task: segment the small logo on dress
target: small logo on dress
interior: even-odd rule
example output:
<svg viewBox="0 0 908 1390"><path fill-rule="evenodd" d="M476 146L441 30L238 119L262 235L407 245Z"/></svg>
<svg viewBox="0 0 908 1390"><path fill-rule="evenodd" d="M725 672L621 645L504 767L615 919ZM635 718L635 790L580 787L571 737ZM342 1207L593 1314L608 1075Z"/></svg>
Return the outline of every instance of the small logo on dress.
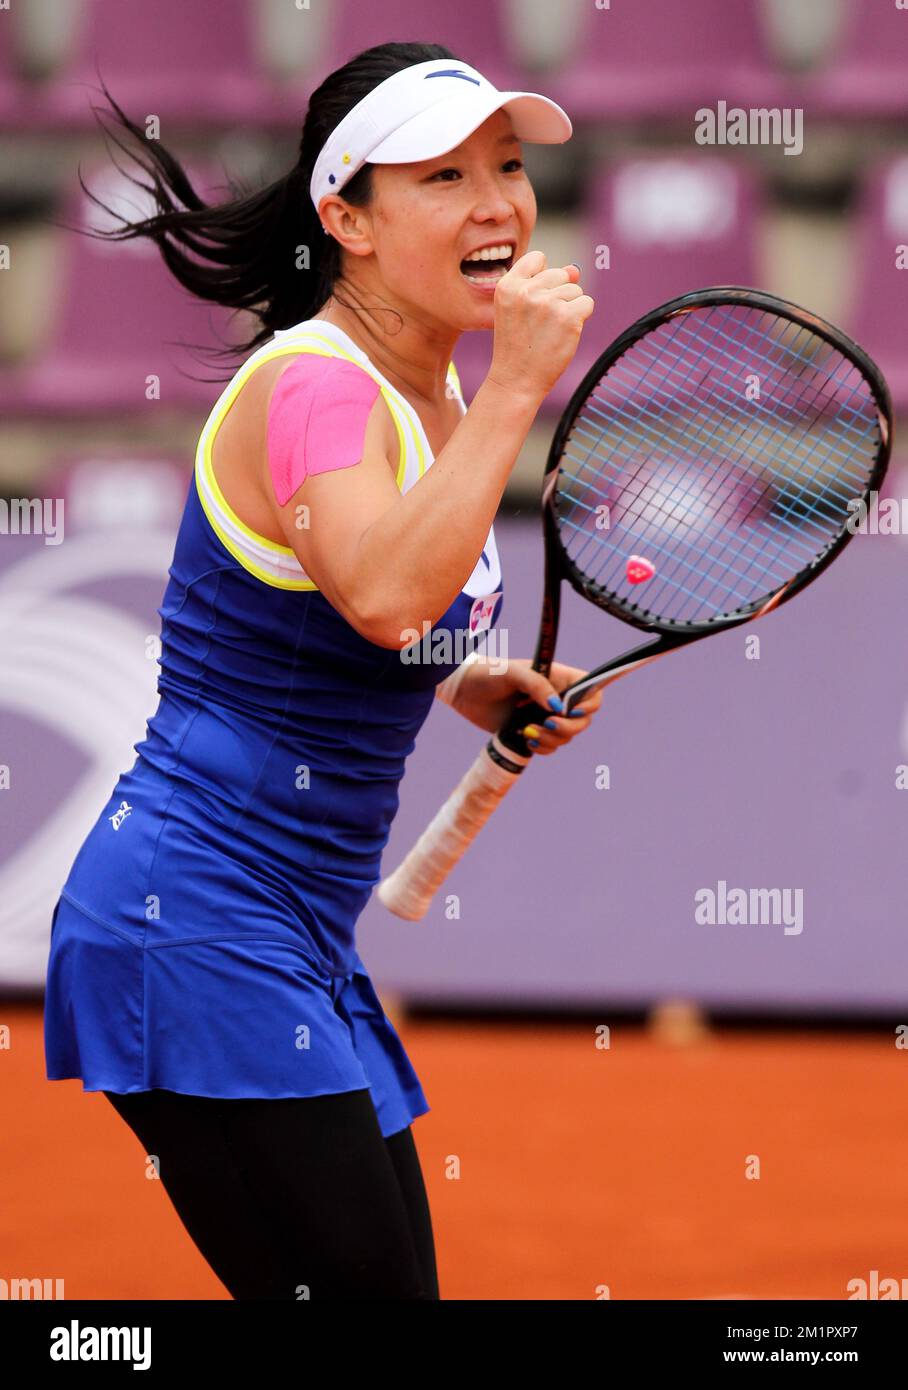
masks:
<svg viewBox="0 0 908 1390"><path fill-rule="evenodd" d="M120 826L125 819L131 812L133 808L124 800L118 809L109 819L114 830L118 830Z"/></svg>
<svg viewBox="0 0 908 1390"><path fill-rule="evenodd" d="M469 627L472 635L489 629L497 600L501 597L501 591L490 595L477 598L472 605L469 620Z"/></svg>

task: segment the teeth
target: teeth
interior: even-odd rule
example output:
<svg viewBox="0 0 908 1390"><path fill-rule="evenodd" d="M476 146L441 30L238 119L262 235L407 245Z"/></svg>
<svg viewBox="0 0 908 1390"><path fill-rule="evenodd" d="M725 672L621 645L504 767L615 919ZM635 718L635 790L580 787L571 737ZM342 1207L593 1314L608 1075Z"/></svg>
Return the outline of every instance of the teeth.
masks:
<svg viewBox="0 0 908 1390"><path fill-rule="evenodd" d="M485 286L496 282L505 276L506 270L502 264L492 275L486 272L482 276L474 275L463 272L463 277L470 283Z"/></svg>
<svg viewBox="0 0 908 1390"><path fill-rule="evenodd" d="M464 258L466 261L481 261L500 260L507 259L513 253L514 247L512 244L502 244L504 245L493 247L487 247Z"/></svg>

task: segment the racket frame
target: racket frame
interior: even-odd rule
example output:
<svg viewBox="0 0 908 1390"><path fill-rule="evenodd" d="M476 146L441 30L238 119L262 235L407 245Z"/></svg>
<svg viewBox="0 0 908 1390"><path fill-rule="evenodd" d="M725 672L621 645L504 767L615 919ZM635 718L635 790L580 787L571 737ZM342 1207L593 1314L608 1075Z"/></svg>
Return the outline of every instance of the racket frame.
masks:
<svg viewBox="0 0 908 1390"><path fill-rule="evenodd" d="M762 290L739 286L716 286L676 297L649 311L610 344L582 378L559 420L548 453L541 496L545 556L542 616L532 667L548 677L554 657L560 609L561 582L566 579L581 596L617 618L653 635L653 640L600 665L560 693L565 715L585 696L659 657L708 635L760 617L801 591L831 563L855 533L846 528L807 566L775 592L732 613L698 623L678 623L643 617L622 603L614 602L605 590L591 582L571 560L560 543L555 508L556 486L564 449L576 418L607 371L633 346L654 329L680 315L702 308L736 304L774 314L806 329L831 345L857 368L868 383L877 406L881 446L863 497L878 489L888 468L892 442L893 410L889 390L878 367L863 349L843 332L814 313ZM518 775L534 753L520 729L550 716L552 711L531 700L517 705L501 730L488 741L486 752L495 762Z"/></svg>

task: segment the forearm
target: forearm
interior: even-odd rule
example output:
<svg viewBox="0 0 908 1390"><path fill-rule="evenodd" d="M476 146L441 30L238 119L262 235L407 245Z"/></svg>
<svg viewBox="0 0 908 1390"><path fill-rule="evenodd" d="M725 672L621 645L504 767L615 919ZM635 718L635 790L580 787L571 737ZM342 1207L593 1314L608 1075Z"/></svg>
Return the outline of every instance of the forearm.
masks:
<svg viewBox="0 0 908 1390"><path fill-rule="evenodd" d="M457 597L480 556L513 466L541 404L537 398L517 396L486 380L480 388L461 422L424 477L366 529L359 541L356 556L357 583L364 595L381 594L386 621L377 615L377 626L390 625L386 634L392 646L404 629L422 630L423 622L435 623Z"/></svg>
<svg viewBox="0 0 908 1390"><path fill-rule="evenodd" d="M479 652L473 649L465 658L456 669L436 687L436 697L460 713L458 695L465 680L468 679L471 671L481 659Z"/></svg>

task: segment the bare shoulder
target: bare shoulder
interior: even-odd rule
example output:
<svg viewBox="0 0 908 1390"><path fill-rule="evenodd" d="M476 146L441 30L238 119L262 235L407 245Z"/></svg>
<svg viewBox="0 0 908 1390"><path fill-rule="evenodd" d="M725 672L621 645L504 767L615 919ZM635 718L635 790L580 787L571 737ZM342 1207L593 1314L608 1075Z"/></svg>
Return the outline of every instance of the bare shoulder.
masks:
<svg viewBox="0 0 908 1390"><path fill-rule="evenodd" d="M311 361L325 362L323 357L303 352L289 352L262 361L244 382L217 430L212 448L212 463L217 481L229 506L251 530L277 543L283 543L284 538L275 515L269 480L267 441L268 412L273 393L281 377L297 363ZM396 476L399 446L393 419L383 396L379 392L370 417L378 434L379 446L387 459L390 473Z"/></svg>
<svg viewBox="0 0 908 1390"><path fill-rule="evenodd" d="M287 373L293 371L294 377L311 366L314 376L330 379L332 373L342 374L349 371L360 372L361 368L345 359L300 351L287 353L264 362L253 374L246 387L256 386L256 395L250 403L252 410L256 412L262 445L262 462L267 468L267 459L264 447L269 408L279 381ZM398 442L394 421L383 394L380 390L374 402L373 412L379 429L382 448L392 471L396 474L398 459Z"/></svg>

